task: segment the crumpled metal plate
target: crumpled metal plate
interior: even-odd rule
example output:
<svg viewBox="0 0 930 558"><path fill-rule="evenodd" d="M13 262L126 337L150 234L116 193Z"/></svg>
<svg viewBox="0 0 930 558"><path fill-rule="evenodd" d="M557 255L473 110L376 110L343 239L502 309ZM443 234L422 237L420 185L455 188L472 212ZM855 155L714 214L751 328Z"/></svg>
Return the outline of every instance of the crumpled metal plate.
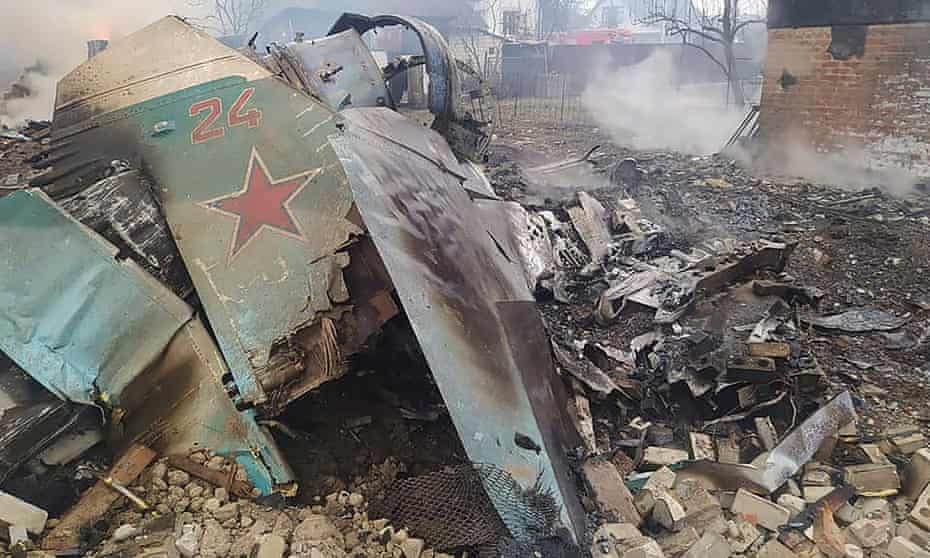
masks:
<svg viewBox="0 0 930 558"><path fill-rule="evenodd" d="M453 157L442 137L387 109L351 109L344 112L348 122L344 132L330 138L346 170L360 212L394 284L471 461L492 464L510 473L525 490L539 482L551 491L562 508L562 523L579 536L585 524L564 452L581 440L570 438L565 406L558 402L560 385L556 381L545 332L516 255L494 241L479 215L491 212L485 199L480 213L464 188L462 175L443 163ZM507 502L494 502L499 511L507 509Z"/></svg>
<svg viewBox="0 0 930 558"><path fill-rule="evenodd" d="M221 383L228 369L205 326L193 316L192 308L130 260L118 260L116 247L65 213L39 190L22 190L0 199L0 263L0 348L27 373L63 400L111 408L111 429L117 446L140 442L162 453L185 453L193 448L208 448L233 458L245 467L254 485L267 494L277 485L293 481L293 475L269 434L255 422L254 411L238 412Z"/></svg>
<svg viewBox="0 0 930 558"><path fill-rule="evenodd" d="M92 405L98 398L119 393L135 376L155 361L172 338L194 314L189 306L129 260L118 260L113 246L63 213L41 191L17 191L0 200L0 259L4 267L0 277L0 349L59 398Z"/></svg>

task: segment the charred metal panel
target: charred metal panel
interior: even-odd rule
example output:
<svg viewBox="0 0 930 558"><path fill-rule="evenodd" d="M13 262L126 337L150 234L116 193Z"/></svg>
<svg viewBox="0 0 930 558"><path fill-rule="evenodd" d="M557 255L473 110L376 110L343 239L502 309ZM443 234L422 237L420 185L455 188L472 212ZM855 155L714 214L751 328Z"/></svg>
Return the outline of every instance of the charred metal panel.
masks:
<svg viewBox="0 0 930 558"><path fill-rule="evenodd" d="M49 172L33 180L31 184L42 188L55 199L76 193L111 174L114 163L142 169L141 140L145 137L171 133L176 119L158 122L144 130L124 121L131 107L139 103L158 103L157 98L182 90L196 97L199 85L227 76L237 76L241 80L266 78L272 76L269 71L176 17L167 17L127 37L66 75L58 84L51 143L46 157L37 164L51 167ZM190 118L184 112L174 118Z"/></svg>
<svg viewBox="0 0 930 558"><path fill-rule="evenodd" d="M0 349L47 388L61 398L88 404L118 393L139 373L153 362L175 334L191 317L193 310L131 261L117 259L114 247L60 210L41 191L19 191L0 199L0 259L4 267L0 277Z"/></svg>
<svg viewBox="0 0 930 558"><path fill-rule="evenodd" d="M282 353L275 360L272 349L334 308L343 289L330 287L341 284L344 259L337 254L363 232L346 218L353 202L341 168L326 140L341 119L322 104L274 79L259 82L219 81L213 89L200 93L201 99L219 98L223 106L232 106L247 90L251 90L250 105L263 112L260 125L253 129L244 126L228 128L224 137L203 144L191 145L190 137L199 120L184 118L191 101L185 99L155 107L139 106L137 114L143 128L161 120L178 120L177 131L151 140L146 147L146 158L158 184L162 207L230 368L243 402L261 404L269 400L261 378L266 369L295 368L304 365L301 355ZM270 208L254 195L263 184L292 189L287 197Z"/></svg>
<svg viewBox="0 0 930 558"><path fill-rule="evenodd" d="M382 72L367 46L363 43L359 34L353 29L323 38L302 42L289 43L285 47L300 63L312 92L334 110L340 110L346 107L370 107L387 106L389 97Z"/></svg>
<svg viewBox="0 0 930 558"><path fill-rule="evenodd" d="M520 265L494 241L465 189L461 168L446 165L453 155L441 139L404 117L386 109L353 109L343 112L349 122L342 133L331 137L348 175L361 214L393 282L471 461L493 464L509 472L525 488L533 487L538 479L553 492L562 509L563 523L578 535L583 531L583 517L572 481L566 478L565 450L572 443L565 438L560 418L562 413L552 390L554 371L546 350L542 327ZM514 346L523 343L536 348L529 353ZM499 509L506 509L506 502L494 502Z"/></svg>
<svg viewBox="0 0 930 558"><path fill-rule="evenodd" d="M191 448L210 448L220 454L233 458L246 469L250 481L266 495L280 485L292 482L295 476L267 430L256 423L254 410L238 411L222 385L222 377L227 369L220 353L203 323L195 318L186 324L173 338L157 361L143 374L139 375L120 395L122 417L117 427L120 443L127 446L134 442L143 443L163 455L186 454Z"/></svg>
<svg viewBox="0 0 930 558"><path fill-rule="evenodd" d="M55 133L73 125L88 124L90 120L111 112L198 84L212 81L222 76L239 75L246 79L259 79L271 76L268 71L210 37L207 33L187 24L178 17L167 17L121 40L65 76L58 85L55 106ZM126 95L126 89L132 89L132 95Z"/></svg>
<svg viewBox="0 0 930 558"><path fill-rule="evenodd" d="M119 249L121 257L128 256L180 297L185 298L193 292L193 285L162 214L153 195L149 181L139 171L129 171L104 179L79 193L60 201L59 205L76 219L94 230Z"/></svg>
<svg viewBox="0 0 930 558"><path fill-rule="evenodd" d="M25 462L40 452L59 436L76 424L81 417L81 409L67 401L59 400L0 352L0 483ZM99 412L92 408L93 413L99 422Z"/></svg>
<svg viewBox="0 0 930 558"><path fill-rule="evenodd" d="M116 248L56 207L47 196L36 190L19 191L0 199L0 260L5 265L0 276L0 348L29 374L62 399L101 406L112 410L112 430L125 442L139 441L165 452L185 452L194 447L206 447L234 457L245 466L256 486L267 493L277 484L290 482L293 477L270 437L255 422L253 412L239 413L226 393L221 380L227 368L203 324L192 318L191 308L130 260L118 260Z"/></svg>
<svg viewBox="0 0 930 558"><path fill-rule="evenodd" d="M768 6L768 24L770 28L791 27L818 27L836 25L860 25L920 22L930 21L930 4L925 0L823 0L814 2L810 0L770 0Z"/></svg>

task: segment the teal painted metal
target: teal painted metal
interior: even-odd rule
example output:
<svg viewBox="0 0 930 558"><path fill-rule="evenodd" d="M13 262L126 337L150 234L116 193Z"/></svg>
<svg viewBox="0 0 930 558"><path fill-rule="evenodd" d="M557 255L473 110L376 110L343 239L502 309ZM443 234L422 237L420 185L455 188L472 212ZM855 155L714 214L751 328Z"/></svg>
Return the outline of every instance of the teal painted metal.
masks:
<svg viewBox="0 0 930 558"><path fill-rule="evenodd" d="M114 247L63 213L39 191L19 191L0 199L0 263L0 349L53 393L64 399L90 404L99 399L103 390L116 395L139 373L154 361L176 333L193 316L190 307L128 260L118 261Z"/></svg>
<svg viewBox="0 0 930 558"><path fill-rule="evenodd" d="M203 324L193 316L192 308L131 261L118 259L113 245L60 210L47 196L37 190L26 190L0 199L0 349L36 380L63 399L121 410L121 427L128 438L150 444L163 453L184 453L195 447L210 448L243 464L255 486L268 495L276 486L293 481L293 475L268 432L256 423L254 411L238 412L219 381L228 368Z"/></svg>
<svg viewBox="0 0 930 558"><path fill-rule="evenodd" d="M275 78L247 83L226 79L199 87L194 98L187 90L132 108L132 117L142 129L150 129L160 121L177 121L177 131L145 139L145 157L160 188L159 192L166 217L235 380L241 397L247 402L262 403L268 399L259 379L261 369L270 364L272 347L334 307L327 291L341 272L336 263L336 252L362 231L347 219L353 202L343 171L326 139L342 119L326 107ZM193 101L215 98L225 107L231 107L246 89L253 90L247 107L263 111L258 127L239 126L226 129L223 136L201 144L192 144L190 138L200 119L186 116ZM259 168L274 189L294 180L293 189L276 224L262 223L249 229L247 211L239 201L249 199L250 178Z"/></svg>

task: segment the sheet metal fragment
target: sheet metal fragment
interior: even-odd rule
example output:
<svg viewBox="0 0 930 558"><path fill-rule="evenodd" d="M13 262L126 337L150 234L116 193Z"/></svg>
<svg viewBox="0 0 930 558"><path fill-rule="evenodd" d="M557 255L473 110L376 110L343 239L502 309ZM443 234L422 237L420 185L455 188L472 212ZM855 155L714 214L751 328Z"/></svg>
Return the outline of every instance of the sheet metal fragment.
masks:
<svg viewBox="0 0 930 558"><path fill-rule="evenodd" d="M220 381L228 369L207 330L187 304L131 261L116 259L116 249L104 239L63 212L46 195L36 190L23 190L0 199L0 236L9 241L0 245L0 260L5 265L0 280L0 348L29 374L63 400L110 408L119 419L112 427L114 445L123 446L139 441L162 452L185 452L194 447L204 447L232 457L245 467L254 485L267 494L278 484L289 483L293 476L269 435L254 422L254 411L238 412Z"/></svg>
<svg viewBox="0 0 930 558"><path fill-rule="evenodd" d="M761 468L750 465L721 463L708 461L699 461L691 464L678 474L700 479L722 488L730 490L741 487L759 493L771 493L779 488L812 458L821 445L843 427L856 419L852 398L849 392L843 392L817 411L783 439L774 450L769 453Z"/></svg>
<svg viewBox="0 0 930 558"><path fill-rule="evenodd" d="M5 265L0 282L0 349L47 388L61 398L87 404L117 396L131 381L157 358L172 338L193 315L192 309L131 261L117 259L114 247L60 210L41 191L17 191L0 200L0 259Z"/></svg>
<svg viewBox="0 0 930 558"><path fill-rule="evenodd" d="M436 158L401 147L425 137L422 127L387 109L349 109L343 113L349 121L344 133L330 138L346 170L358 207L396 288L471 461L492 464L510 473L525 489L540 481L551 490L562 508L562 523L579 534L583 518L563 453L577 441L569 438L569 422L560 403L546 336L518 260L508 258L489 234L454 168L446 169L436 163L451 156L449 148L438 141ZM539 443L540 452L526 450L514 442L518 433ZM506 502L494 502L504 510Z"/></svg>

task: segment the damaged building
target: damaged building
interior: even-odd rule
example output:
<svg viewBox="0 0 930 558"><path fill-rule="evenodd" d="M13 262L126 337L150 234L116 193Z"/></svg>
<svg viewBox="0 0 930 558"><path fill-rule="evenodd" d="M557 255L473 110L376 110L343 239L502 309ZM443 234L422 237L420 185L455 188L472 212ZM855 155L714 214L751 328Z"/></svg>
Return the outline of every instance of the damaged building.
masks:
<svg viewBox="0 0 930 558"><path fill-rule="evenodd" d="M791 0L770 0L769 5L769 38L760 124L762 136L773 145L789 143L824 153L836 153L860 160L874 169L903 169L917 176L930 176L930 133L926 124L930 103L930 6L921 0L899 2L869 1L836 1L815 3Z"/></svg>

